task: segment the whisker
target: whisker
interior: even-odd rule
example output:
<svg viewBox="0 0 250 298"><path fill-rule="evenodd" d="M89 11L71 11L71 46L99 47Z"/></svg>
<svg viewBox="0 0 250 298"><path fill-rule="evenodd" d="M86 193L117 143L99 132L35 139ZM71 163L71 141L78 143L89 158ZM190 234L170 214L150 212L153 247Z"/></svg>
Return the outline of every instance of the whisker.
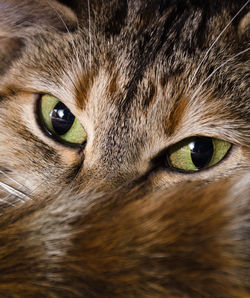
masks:
<svg viewBox="0 0 250 298"><path fill-rule="evenodd" d="M71 39L72 45L75 53L74 53L77 57L78 58L77 61L79 61L78 52L76 49L75 43L73 38L72 38L71 34L67 25L63 19L61 15L55 7L51 5L51 3L47 0L48 5L54 10L58 17L61 21L65 28ZM77 22L78 27L79 29L79 25Z"/></svg>
<svg viewBox="0 0 250 298"><path fill-rule="evenodd" d="M227 29L231 24L234 20L248 4L250 1L250 0L248 0L239 10L229 22L220 33L214 41L206 52L203 58L196 69L193 76L192 76L191 80L189 84L189 88L190 88L195 77L201 66L205 60L209 53L220 38Z"/></svg>
<svg viewBox="0 0 250 298"><path fill-rule="evenodd" d="M26 197L29 198L27 195L15 188L5 183L1 182L0 181L0 186L10 194L13 195L19 199L23 201L27 201L25 199Z"/></svg>
<svg viewBox="0 0 250 298"><path fill-rule="evenodd" d="M92 50L91 46L92 42L91 27L91 22L90 7L90 1L88 0L88 23L89 27L88 25L89 39L89 60L90 66L91 68L92 56Z"/></svg>
<svg viewBox="0 0 250 298"><path fill-rule="evenodd" d="M245 53L250 50L250 47L240 52L227 60L215 69L214 70L199 86L196 90L192 96L190 100L194 99L194 98L200 90L205 83L221 68L226 65L226 64L234 59L239 56Z"/></svg>
<svg viewBox="0 0 250 298"><path fill-rule="evenodd" d="M56 13L59 19L60 19L64 26L66 30L69 35L70 39L73 49L73 55L75 58L76 59L71 58L71 65L75 65L74 66L72 69L72 71L77 78L78 74L76 70L77 69L76 64L78 65L78 69L82 69L82 67L79 56L79 52L77 50L76 46L76 42L72 36L67 25L63 19L61 15L57 10L57 9L50 4L48 0L47 1L49 5ZM76 88L74 81L69 74L65 72L65 74L70 80L74 87ZM78 19L77 22L77 27L80 31ZM63 79L62 81L62 85L64 85ZM67 85L66 88L68 87Z"/></svg>
<svg viewBox="0 0 250 298"><path fill-rule="evenodd" d="M28 190L27 187L26 187L22 184L18 182L18 181L14 179L4 172L5 171L0 170L0 174L4 175L6 177L11 181L15 183L15 184L21 188L27 189L25 190L27 191Z"/></svg>
<svg viewBox="0 0 250 298"><path fill-rule="evenodd" d="M5 199L4 199L0 198L0 203L2 203L13 207L16 205L11 203L7 200ZM8 199L8 197L6 198Z"/></svg>
<svg viewBox="0 0 250 298"><path fill-rule="evenodd" d="M36 192L36 190L40 188L42 184L43 185L46 183L41 183L30 192L28 193L30 194L24 193L13 187L5 183L1 182L0 183L0 187L4 188L3 189L2 192L4 191L8 194L6 197L2 198L0 198L0 203L6 204L12 207L16 206L17 204L17 199L18 200L22 203L24 203L30 200L34 200L32 198L32 194ZM2 214L4 213L0 213L0 217ZM11 203L14 202L16 203L16 204ZM17 180L16 183L18 183ZM0 209L1 211L1 207Z"/></svg>
<svg viewBox="0 0 250 298"><path fill-rule="evenodd" d="M50 4L48 0L47 1L48 5L54 10L58 17L61 21L65 28L68 33L70 33L69 29L68 28L68 27L60 14L55 7Z"/></svg>

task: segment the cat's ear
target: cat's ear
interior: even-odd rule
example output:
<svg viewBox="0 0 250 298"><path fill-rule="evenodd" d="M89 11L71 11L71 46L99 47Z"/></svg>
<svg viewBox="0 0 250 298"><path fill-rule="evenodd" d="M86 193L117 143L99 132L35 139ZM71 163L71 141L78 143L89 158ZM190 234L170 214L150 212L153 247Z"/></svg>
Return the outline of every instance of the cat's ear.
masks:
<svg viewBox="0 0 250 298"><path fill-rule="evenodd" d="M34 35L40 30L45 28L50 29L55 29L65 31L65 32L74 30L77 26L77 18L71 9L61 4L54 0L0 0L0 74L13 58L17 57L20 53L25 41L29 36Z"/></svg>

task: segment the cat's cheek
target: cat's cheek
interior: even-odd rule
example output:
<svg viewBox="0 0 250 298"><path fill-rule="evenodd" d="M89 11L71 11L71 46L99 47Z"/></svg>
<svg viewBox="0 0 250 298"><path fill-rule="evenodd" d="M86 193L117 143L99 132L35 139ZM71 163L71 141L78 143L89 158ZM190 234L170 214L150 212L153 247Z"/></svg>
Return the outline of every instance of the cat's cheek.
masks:
<svg viewBox="0 0 250 298"><path fill-rule="evenodd" d="M71 182L77 174L83 163L83 152L72 148L67 148L52 140L40 131L35 118L35 114L33 108L36 97L31 94L19 94L5 100L1 107L0 120L1 129L0 134L0 156L1 170L11 178L7 178L0 172L1 181L22 191L24 186L25 193L37 194L42 192L44 194L48 193Z"/></svg>

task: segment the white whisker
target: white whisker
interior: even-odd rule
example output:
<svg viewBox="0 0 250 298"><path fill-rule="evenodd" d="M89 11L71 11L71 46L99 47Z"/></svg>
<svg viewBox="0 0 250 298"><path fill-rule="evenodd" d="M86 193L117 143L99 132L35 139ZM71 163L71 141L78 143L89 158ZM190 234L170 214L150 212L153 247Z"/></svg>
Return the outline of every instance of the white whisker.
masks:
<svg viewBox="0 0 250 298"><path fill-rule="evenodd" d="M56 8L51 5L48 0L47 1L48 5L54 10L58 17L61 21L65 28L67 32L71 38L72 45L76 56L77 56L78 59L76 60L79 60L78 53L78 51L76 49L75 42L73 38L72 37L67 25L63 19L61 15Z"/></svg>
<svg viewBox="0 0 250 298"><path fill-rule="evenodd" d="M201 66L205 60L211 50L223 34L231 24L234 20L248 4L250 1L250 0L248 0L240 9L234 16L230 21L224 28L214 41L206 52L203 58L196 69L193 76L192 76L191 80L189 84L189 88L190 88L193 81L195 77Z"/></svg>
<svg viewBox="0 0 250 298"><path fill-rule="evenodd" d="M16 205L11 203L6 199L1 199L0 197L0 203L3 203L10 206L14 207ZM8 197L7 196L7 198L8 198Z"/></svg>
<svg viewBox="0 0 250 298"><path fill-rule="evenodd" d="M55 7L54 7L50 4L48 0L47 1L48 5L54 10L64 26L67 32L70 33L70 32L68 28L68 27L64 21L62 17Z"/></svg>
<svg viewBox="0 0 250 298"><path fill-rule="evenodd" d="M27 189L25 190L27 191L28 190L27 187L26 187L22 184L17 181L4 172L5 171L0 170L0 174L4 175L6 177L11 181L15 183L15 184L21 188Z"/></svg>
<svg viewBox="0 0 250 298"><path fill-rule="evenodd" d="M1 182L0 181L0 186L10 194L13 195L19 199L23 201L27 201L26 200L25 198L29 198L30 197L26 197L28 196L15 188L5 183Z"/></svg>
<svg viewBox="0 0 250 298"><path fill-rule="evenodd" d="M250 47L246 49L233 56L227 60L215 69L205 80L201 83L192 96L190 100L194 99L194 98L200 90L205 83L221 68L226 65L226 64L234 59L239 56L245 53L250 50Z"/></svg>
<svg viewBox="0 0 250 298"><path fill-rule="evenodd" d="M92 50L91 46L92 42L91 29L91 22L90 7L90 1L88 0L88 19L89 27L88 25L89 39L89 60L90 66L91 68L92 56Z"/></svg>
<svg viewBox="0 0 250 298"><path fill-rule="evenodd" d="M72 46L74 51L72 56L70 60L71 62L72 67L71 70L75 77L76 79L78 76L78 71L76 70L81 70L82 68L81 61L80 63L79 51L78 51L76 46L76 42L73 37L69 30L67 25L63 19L61 15L57 10L57 9L50 4L48 0L47 1L49 5L56 13L59 19L60 19L64 26L66 30L69 35ZM65 72L65 74L70 80L74 87L76 88L74 81L69 74L69 72ZM91 55L92 57L91 50L91 33L90 36L90 66L91 64ZM91 11L89 10L89 29L90 27L90 12ZM79 31L79 23L77 19L77 27ZM65 83L63 80L61 82L62 86L66 84ZM68 88L68 87L67 83L65 87ZM88 4L89 6L90 4L89 5L89 1ZM89 8L90 9L90 6L89 7ZM77 68L76 66L77 64Z"/></svg>
<svg viewBox="0 0 250 298"><path fill-rule="evenodd" d="M12 207L15 207L16 205L10 202L6 199L0 199L0 203L5 204Z"/></svg>

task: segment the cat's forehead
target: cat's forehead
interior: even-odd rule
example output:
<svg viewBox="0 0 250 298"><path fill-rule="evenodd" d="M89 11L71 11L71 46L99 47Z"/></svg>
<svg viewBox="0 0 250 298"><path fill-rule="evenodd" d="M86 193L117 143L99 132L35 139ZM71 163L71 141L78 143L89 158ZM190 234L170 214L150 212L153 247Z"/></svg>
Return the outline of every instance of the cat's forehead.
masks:
<svg viewBox="0 0 250 298"><path fill-rule="evenodd" d="M240 3L231 7L224 1L215 8L208 0L204 5L194 3L201 1L119 1L113 6L102 1L99 6L95 1L84 1L82 10L78 12L78 25L73 29L64 24L65 30L41 25L34 34L29 33L21 55L12 64L9 71L0 83L1 93L12 100L5 112L12 116L18 108L19 118L27 125L25 129L53 147L58 146L60 154L55 156L60 160L59 155L67 165L71 162L77 160L77 156L64 149L41 131L40 111L43 94L52 95L68 107L86 131L87 141L84 150L84 169L99 168L104 175L110 172L125 172L134 177L135 172L145 173L150 161L173 145L184 139L195 136L203 136L221 139L238 145L249 146L249 136L244 132L249 131L249 74L247 41L242 33L247 26L247 22L233 23L233 18L242 6Z"/></svg>
<svg viewBox="0 0 250 298"><path fill-rule="evenodd" d="M109 28L113 23L113 13L109 17L97 14L92 21L91 17L81 24L76 32L67 34L56 32L50 34L46 33L38 41L32 51L36 52L30 67L35 66L39 67L42 72L51 72L52 76L48 79L55 79L66 73L83 73L86 78L92 78L97 75L100 69L104 69L111 75L121 76L124 84L135 85L141 82L150 73L151 77L161 76L162 81L168 81L168 77L184 74L190 76L206 54L206 69L200 68L199 76L206 75L211 64L211 68L221 64L223 58L227 58L237 50L238 40L233 26L226 33L227 37L219 38L208 54L207 51L213 40L224 28L230 20L231 14L225 10L220 17L214 13L204 18L204 11L199 7L191 7L183 9L170 6L161 11L156 10L147 15L147 8L142 9L137 0L137 5L132 5L130 1L126 13L122 13L122 19L116 20L118 30L114 32ZM28 56L32 57L33 53L29 52ZM173 13L173 7L177 8ZM227 47L230 41L230 49Z"/></svg>
<svg viewBox="0 0 250 298"><path fill-rule="evenodd" d="M239 42L234 26L210 48L212 42L228 24L235 9L221 9L221 15L216 14L215 10L206 16L200 6L183 6L177 1L177 5L167 5L163 8L150 11L155 5L149 3L145 5L139 1L126 3L122 1L116 8L112 8L109 14L105 5L98 8L94 3L91 12L79 25L75 32L46 31L30 40L30 45L14 69L15 84L38 93L48 93L60 98L77 116L87 110L96 121L103 117L114 119L122 119L129 118L137 127L139 122L134 119L140 119L141 123L147 122L147 127L156 130L163 130L169 137L188 116L195 123L211 123L207 119L220 121L231 117L225 105L230 106L231 112L235 108L240 118L247 118L247 99L248 82L241 77L247 77L246 54L241 56L246 50L245 44ZM239 113L237 106L240 101L243 110ZM81 15L85 15L89 8L83 8ZM230 92L232 84L237 92ZM199 130L194 126L197 135ZM206 36L201 32L206 30Z"/></svg>

